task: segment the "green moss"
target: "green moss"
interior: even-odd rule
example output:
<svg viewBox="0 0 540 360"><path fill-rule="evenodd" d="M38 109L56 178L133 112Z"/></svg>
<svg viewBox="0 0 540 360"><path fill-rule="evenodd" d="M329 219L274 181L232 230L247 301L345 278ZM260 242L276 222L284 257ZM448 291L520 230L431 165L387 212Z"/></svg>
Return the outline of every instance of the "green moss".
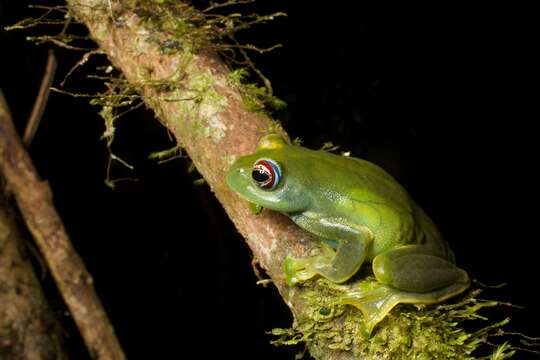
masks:
<svg viewBox="0 0 540 360"><path fill-rule="evenodd" d="M201 50L214 49L218 51L229 51L240 48L262 52L268 51L274 47L267 49L262 49L250 44L241 45L234 41L233 34L258 24L268 22L279 16L284 16L283 12L268 15L244 14L238 11L238 6L243 4L246 0L231 0L224 2L211 2L204 8L204 2L181 2L173 0L137 0L122 4L122 11L128 9L134 11L152 30L149 38L158 45L162 54L171 54L183 51L196 53Z"/></svg>
<svg viewBox="0 0 540 360"><path fill-rule="evenodd" d="M169 149L154 152L149 155L148 158L152 160L157 160L160 162L168 161L168 160L181 156L182 148L178 145L175 146Z"/></svg>
<svg viewBox="0 0 540 360"><path fill-rule="evenodd" d="M187 87L189 91L193 91L198 98L199 105L208 105L217 110L223 110L228 104L227 99L216 91L216 86L219 82L219 78L205 73L198 72L194 68L187 82Z"/></svg>
<svg viewBox="0 0 540 360"><path fill-rule="evenodd" d="M230 72L229 77L229 82L239 90L245 105L248 110L255 112L261 112L265 113L269 110L280 110L286 107L286 103L273 95L267 86L260 86L255 83L248 82L249 72L246 68L241 68Z"/></svg>
<svg viewBox="0 0 540 360"><path fill-rule="evenodd" d="M242 14L237 6L243 4L245 0L234 0L218 3L211 2L204 7L203 3L180 2L172 0L129 0L110 3L102 15L116 20L116 22L103 22L102 30L116 23L126 27L143 26L135 40L135 51L144 54L157 47L162 55L175 55L178 60L177 71L167 79L155 79L152 68L140 68L138 76L140 80L129 83L120 78L115 80L113 76L101 77L109 91L93 95L91 102L102 107L100 114L105 120L106 129L104 134L109 146L114 138L115 128L114 123L118 120L121 107L126 106L119 101L132 101L131 96L145 87L152 86L160 100L180 102L181 117L195 119L192 123L195 133L218 141L225 136L226 127L215 117L216 113L227 106L227 99L215 90L221 81L220 76L200 71L194 63L194 56L202 51L214 50L219 52L226 58L238 58L230 63L241 62L249 64L249 68L263 79L264 87L245 81L249 72L245 69L233 71L229 79L220 85L226 86L232 82L238 87L248 109L252 111L263 112L267 109L278 109L283 107L284 103L271 94L269 81L257 70L247 54L248 50L261 53L274 48L260 49L250 44L241 44L235 41L233 35L237 32L268 21L285 14L277 13L268 15ZM44 24L49 25L64 25L65 21L64 17L73 19L67 7L40 7L44 12L40 17L24 20L9 29L21 29ZM76 40L89 38L81 38L67 33L63 30L60 35L36 37L34 41L40 43L48 41L69 48L79 48L71 43ZM108 31L96 36L101 39L107 35Z"/></svg>
<svg viewBox="0 0 540 360"><path fill-rule="evenodd" d="M202 121L199 119L200 120L196 120L191 123L191 133L195 136L202 136L204 133L204 121Z"/></svg>
<svg viewBox="0 0 540 360"><path fill-rule="evenodd" d="M505 342L496 349L493 353L490 360L502 360L507 359L512 357L516 352L515 350L512 350L512 346L507 342Z"/></svg>
<svg viewBox="0 0 540 360"><path fill-rule="evenodd" d="M161 54L174 54L180 52L195 52L208 46L214 36L213 29L202 26L198 26L198 23L203 22L204 18L197 10L188 4L174 1L137 0L133 2L129 9L136 13L144 24L151 30L145 40L159 46Z"/></svg>
<svg viewBox="0 0 540 360"><path fill-rule="evenodd" d="M181 96L188 101L178 101L178 109L180 114L179 121L183 122L187 118L191 119L190 123L191 131L194 136L201 136L206 138L210 138L217 142L221 140L225 135L227 128L217 114L222 111L228 106L228 99L216 90L220 85L224 86L222 77L208 73L199 69L191 62L187 62L183 71L186 74L181 83L181 90L177 91L179 97Z"/></svg>
<svg viewBox="0 0 540 360"><path fill-rule="evenodd" d="M308 283L301 287L302 295L306 307L290 329L274 329L271 333L279 338L271 342L276 345L290 345L306 342L315 357L326 352L330 349L350 352L356 356L362 356L367 359L375 358L380 359L475 359L483 352L492 352L491 358L502 359L510 357L515 351L515 347L503 343L493 351L487 343L487 338L504 333L503 326L509 322L508 318L498 321L490 321L482 314L484 309L497 306L508 305L497 301L483 300L478 297L481 290L473 289L463 296L455 298L454 302L430 306L399 305L375 328L372 338L366 339L359 333L363 319L361 313L353 307L333 304L335 299L347 291L348 287L334 284L322 278ZM370 282L375 282L374 278L368 277L354 286L369 286ZM473 331L466 329L477 328Z"/></svg>

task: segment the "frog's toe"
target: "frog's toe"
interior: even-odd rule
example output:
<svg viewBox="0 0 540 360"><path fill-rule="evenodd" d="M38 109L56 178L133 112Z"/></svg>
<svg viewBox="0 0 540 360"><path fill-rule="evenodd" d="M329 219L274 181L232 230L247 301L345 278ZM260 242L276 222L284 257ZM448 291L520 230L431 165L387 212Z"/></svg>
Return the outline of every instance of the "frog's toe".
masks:
<svg viewBox="0 0 540 360"><path fill-rule="evenodd" d="M298 283L303 282L311 278L316 275L316 272L312 270L311 262L310 259L298 259L287 256L284 262L284 267L287 285L292 286Z"/></svg>
<svg viewBox="0 0 540 360"><path fill-rule="evenodd" d="M300 259L296 259L289 256L287 256L284 262L284 268L286 279L286 283L290 286L295 285L298 281L296 277L297 272L302 269L302 267L300 263Z"/></svg>

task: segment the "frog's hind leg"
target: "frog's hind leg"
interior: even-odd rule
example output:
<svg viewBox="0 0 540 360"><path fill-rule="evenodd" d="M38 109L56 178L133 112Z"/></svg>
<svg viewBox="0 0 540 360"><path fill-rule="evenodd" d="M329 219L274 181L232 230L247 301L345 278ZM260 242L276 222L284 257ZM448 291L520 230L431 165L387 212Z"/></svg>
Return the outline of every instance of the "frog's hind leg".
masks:
<svg viewBox="0 0 540 360"><path fill-rule="evenodd" d="M466 289L470 283L469 277L465 271L459 268L452 262L432 254L429 248L419 245L408 245L381 254L375 257L372 264L373 271L375 276L380 283L388 285L404 291L416 293L430 293L443 288L450 287L452 291L448 290L449 297L454 295ZM450 286L454 284L459 284L458 291Z"/></svg>
<svg viewBox="0 0 540 360"><path fill-rule="evenodd" d="M456 267L452 262L429 254L429 250L420 246L405 246L377 256L373 262L373 271L380 285L373 289L363 291L359 290L345 295L340 298L338 303L352 305L361 310L364 316L364 323L363 334L369 337L375 325L379 322L399 303L425 304L432 304L441 302L464 291L470 284L469 278L465 271Z"/></svg>

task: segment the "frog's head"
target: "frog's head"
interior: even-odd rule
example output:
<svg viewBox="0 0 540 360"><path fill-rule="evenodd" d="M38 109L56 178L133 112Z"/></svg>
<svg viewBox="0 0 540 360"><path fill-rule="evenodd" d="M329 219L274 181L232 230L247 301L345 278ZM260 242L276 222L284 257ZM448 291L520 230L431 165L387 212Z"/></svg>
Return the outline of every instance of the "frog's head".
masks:
<svg viewBox="0 0 540 360"><path fill-rule="evenodd" d="M279 135L271 134L260 139L256 152L238 159L228 171L227 178L228 185L236 192L250 202L263 207L282 212L289 213L302 212L308 208L310 199L306 195L302 180L304 176L301 166L296 166L298 162L294 155L300 147L288 145Z"/></svg>

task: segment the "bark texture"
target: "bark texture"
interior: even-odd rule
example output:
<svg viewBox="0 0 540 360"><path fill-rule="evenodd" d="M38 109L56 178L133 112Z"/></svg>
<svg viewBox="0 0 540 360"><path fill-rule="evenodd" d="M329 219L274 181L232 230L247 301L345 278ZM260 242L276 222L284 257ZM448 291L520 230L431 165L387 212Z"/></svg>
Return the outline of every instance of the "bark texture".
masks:
<svg viewBox="0 0 540 360"><path fill-rule="evenodd" d="M32 266L26 254L24 244L3 194L4 189L0 189L0 359L8 360L12 359L35 360L41 359L52 360L67 359L64 349L60 328L48 305L41 290L40 284L33 271Z"/></svg>
<svg viewBox="0 0 540 360"><path fill-rule="evenodd" d="M75 321L93 359L123 359L124 355L93 286L91 277L87 271L82 260L72 246L62 222L53 204L51 190L47 183L40 179L15 129L3 97L0 91L0 171L5 177L10 191L14 196L20 211L42 254L51 272L59 290Z"/></svg>

